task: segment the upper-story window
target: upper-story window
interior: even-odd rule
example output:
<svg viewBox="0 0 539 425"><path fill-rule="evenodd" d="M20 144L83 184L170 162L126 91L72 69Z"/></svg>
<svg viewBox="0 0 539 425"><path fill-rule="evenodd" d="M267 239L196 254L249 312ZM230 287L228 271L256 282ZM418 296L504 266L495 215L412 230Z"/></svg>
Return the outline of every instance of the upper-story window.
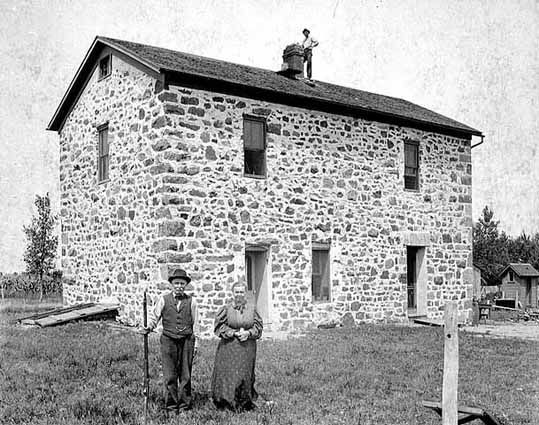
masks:
<svg viewBox="0 0 539 425"><path fill-rule="evenodd" d="M99 60L99 79L102 79L110 75L112 70L111 65L111 55L107 55Z"/></svg>
<svg viewBox="0 0 539 425"><path fill-rule="evenodd" d="M248 176L258 176L265 177L266 173L266 122L263 118L248 116L244 116L243 125L244 155L244 174Z"/></svg>
<svg viewBox="0 0 539 425"><path fill-rule="evenodd" d="M98 182L108 181L109 177L109 151L108 128L108 123L97 128L99 133L98 140Z"/></svg>
<svg viewBox="0 0 539 425"><path fill-rule="evenodd" d="M404 177L404 185L405 189L418 190L419 188L419 146L418 142L412 141L404 141L404 160L405 164Z"/></svg>
<svg viewBox="0 0 539 425"><path fill-rule="evenodd" d="M514 281L514 273L511 269L509 272L509 281L512 281L510 282Z"/></svg>

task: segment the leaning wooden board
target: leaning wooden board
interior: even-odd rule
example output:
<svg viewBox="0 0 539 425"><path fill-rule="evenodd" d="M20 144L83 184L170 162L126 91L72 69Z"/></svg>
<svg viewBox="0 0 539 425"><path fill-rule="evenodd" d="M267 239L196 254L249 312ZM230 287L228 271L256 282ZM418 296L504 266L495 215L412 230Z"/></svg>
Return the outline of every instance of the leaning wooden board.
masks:
<svg viewBox="0 0 539 425"><path fill-rule="evenodd" d="M458 423L459 425L467 423L476 420L481 420L484 424L489 425L501 425L498 420L485 410L481 408L471 407L460 405L458 407ZM422 405L433 410L442 416L442 403L433 401L429 401L423 400Z"/></svg>
<svg viewBox="0 0 539 425"><path fill-rule="evenodd" d="M35 321L37 325L44 327L49 326L56 325L79 319L86 318L93 316L115 311L118 309L118 305L96 305L89 307L85 308L71 311L39 319Z"/></svg>
<svg viewBox="0 0 539 425"><path fill-rule="evenodd" d="M419 324L432 326L441 327L445 324L444 323L442 319L437 319L419 318L415 318L414 317L413 322ZM462 323L458 323L458 327L460 327L464 325L464 323L460 322Z"/></svg>
<svg viewBox="0 0 539 425"><path fill-rule="evenodd" d="M43 327L58 325L75 320L106 317L114 314L118 310L119 306L116 304L91 304L75 306L59 310L56 310L20 320L22 324L36 325Z"/></svg>
<svg viewBox="0 0 539 425"><path fill-rule="evenodd" d="M17 319L20 323L28 325L36 325L35 321L42 318L54 315L62 314L66 313L70 311L83 309L88 307L95 306L95 303L87 303L85 304L80 304L68 307L62 307L25 317Z"/></svg>

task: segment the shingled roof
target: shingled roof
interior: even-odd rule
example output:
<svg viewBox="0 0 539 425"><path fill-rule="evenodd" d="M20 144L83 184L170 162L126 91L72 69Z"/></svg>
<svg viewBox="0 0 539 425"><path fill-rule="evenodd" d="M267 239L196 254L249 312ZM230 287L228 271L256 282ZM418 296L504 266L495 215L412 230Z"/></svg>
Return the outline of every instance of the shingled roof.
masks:
<svg viewBox="0 0 539 425"><path fill-rule="evenodd" d="M97 36L49 125L48 130L60 130L72 104L78 96L78 92L85 83L87 75L93 68L97 52L106 46L118 51L163 76L166 82L172 83L176 82L223 93L228 93L311 109L365 118L468 138L472 135L481 135L480 131L407 101L401 99L372 93L318 81L313 85L307 84L305 80L290 78L274 71L222 61L186 53L127 41Z"/></svg>
<svg viewBox="0 0 539 425"><path fill-rule="evenodd" d="M510 269L514 271L519 277L539 277L539 272L531 264L527 263L510 263L500 274L500 278L504 276Z"/></svg>

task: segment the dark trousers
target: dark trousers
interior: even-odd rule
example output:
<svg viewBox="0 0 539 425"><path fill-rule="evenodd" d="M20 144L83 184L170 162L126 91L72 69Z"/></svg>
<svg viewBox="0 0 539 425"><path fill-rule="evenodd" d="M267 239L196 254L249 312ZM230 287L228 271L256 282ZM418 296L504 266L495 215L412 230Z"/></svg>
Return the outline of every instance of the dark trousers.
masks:
<svg viewBox="0 0 539 425"><path fill-rule="evenodd" d="M191 375L194 347L194 335L187 335L179 339L171 338L165 335L161 335L161 347L163 370L165 389L165 404L167 408L175 408L183 405L190 406L192 401L191 388Z"/></svg>
<svg viewBox="0 0 539 425"><path fill-rule="evenodd" d="M304 64L306 61L307 65L307 76L310 80L312 76L312 49L305 49L304 52Z"/></svg>

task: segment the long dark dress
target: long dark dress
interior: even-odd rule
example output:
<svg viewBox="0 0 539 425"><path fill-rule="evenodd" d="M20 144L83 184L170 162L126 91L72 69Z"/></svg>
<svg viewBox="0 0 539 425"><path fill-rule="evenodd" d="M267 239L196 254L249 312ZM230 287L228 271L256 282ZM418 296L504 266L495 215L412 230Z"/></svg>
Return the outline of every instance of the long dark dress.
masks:
<svg viewBox="0 0 539 425"><path fill-rule="evenodd" d="M228 407L234 409L249 409L254 407L254 402L258 396L254 388L255 377L256 341L261 336L263 327L262 319L256 311L253 303L248 302L243 308L230 304L221 308L218 312L215 321L215 333L220 339L216 354L212 379L212 396L215 403L218 407ZM250 332L247 341L241 342L233 334L241 328Z"/></svg>

